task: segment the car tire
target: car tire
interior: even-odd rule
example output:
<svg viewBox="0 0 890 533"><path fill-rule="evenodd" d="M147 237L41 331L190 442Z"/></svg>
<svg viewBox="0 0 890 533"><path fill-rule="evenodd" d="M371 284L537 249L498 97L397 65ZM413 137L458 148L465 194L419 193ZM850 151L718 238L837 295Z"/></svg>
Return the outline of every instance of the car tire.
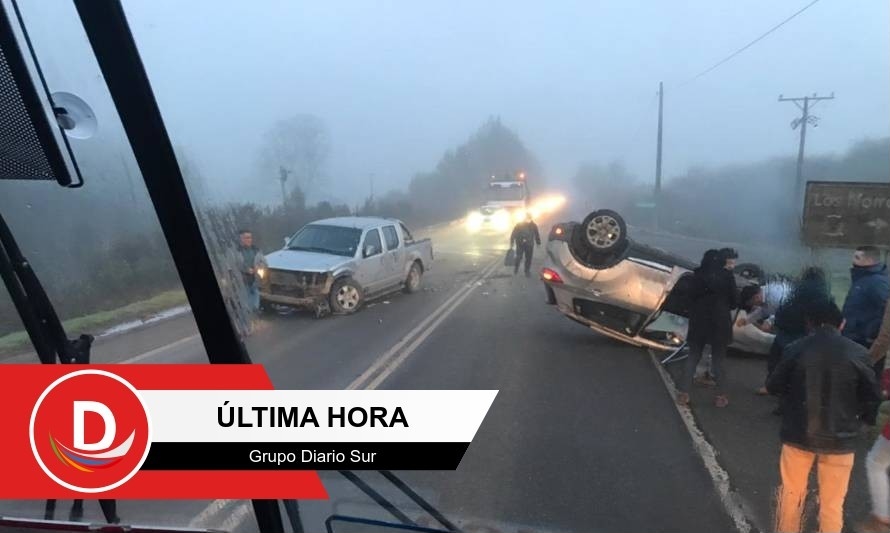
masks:
<svg viewBox="0 0 890 533"><path fill-rule="evenodd" d="M362 290L358 283L351 278L345 277L334 282L329 297L331 310L335 313L340 314L351 314L357 311L362 305L364 298Z"/></svg>
<svg viewBox="0 0 890 533"><path fill-rule="evenodd" d="M628 240L626 223L621 215L614 211L602 208L587 215L578 229L581 231L582 237L581 241L588 251L600 255L613 255L627 245Z"/></svg>
<svg viewBox="0 0 890 533"><path fill-rule="evenodd" d="M418 261L415 261L409 270L403 289L404 293L410 294L418 292L420 289L423 272L423 268Z"/></svg>
<svg viewBox="0 0 890 533"><path fill-rule="evenodd" d="M615 266L624 260L630 247L630 241L626 239L622 245L610 253L603 253L591 250L586 243L586 239L582 225L577 225L573 227L568 246L573 256L580 262L589 268L600 270L611 268Z"/></svg>
<svg viewBox="0 0 890 533"><path fill-rule="evenodd" d="M759 265L751 263L741 263L736 266L733 271L736 275L750 281L753 281L761 285L766 282L765 272Z"/></svg>

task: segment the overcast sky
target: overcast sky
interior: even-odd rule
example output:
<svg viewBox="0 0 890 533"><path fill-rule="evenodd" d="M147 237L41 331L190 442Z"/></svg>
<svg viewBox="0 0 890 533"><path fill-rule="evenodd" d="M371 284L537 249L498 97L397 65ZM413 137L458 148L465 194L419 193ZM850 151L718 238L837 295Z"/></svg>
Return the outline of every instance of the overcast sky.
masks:
<svg viewBox="0 0 890 533"><path fill-rule="evenodd" d="M890 4L885 0L823 0L733 60L692 83L685 82L807 4L808 0L683 1L639 0L533 2L514 0L478 2L469 0L376 2L189 0L125 0L125 6L175 144L185 148L205 173L227 194L252 189L257 198L278 198L276 176L257 176L256 157L262 133L278 119L301 113L315 114L328 124L332 143L327 194L354 203L368 192L368 174L375 173L377 190L403 187L415 172L432 169L444 150L463 142L489 115L497 115L520 135L554 181L569 180L581 161L623 160L633 172L649 180L654 172L657 84L665 82L664 170L667 176L683 173L690 165L735 162L797 153L797 134L788 124L800 113L792 103L778 103L776 97L835 92L837 100L820 103L814 111L823 121L808 137L809 153L841 152L858 139L890 135ZM82 39L78 30L45 25L55 40ZM25 13L37 14L59 3L28 0ZM66 68L55 72L64 81Z"/></svg>

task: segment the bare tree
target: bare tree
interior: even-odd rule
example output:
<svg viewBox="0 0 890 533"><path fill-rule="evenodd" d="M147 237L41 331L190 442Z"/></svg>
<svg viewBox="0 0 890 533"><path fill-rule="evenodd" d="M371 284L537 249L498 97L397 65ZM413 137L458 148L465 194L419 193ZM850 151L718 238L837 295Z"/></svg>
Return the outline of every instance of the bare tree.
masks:
<svg viewBox="0 0 890 533"><path fill-rule="evenodd" d="M280 178L282 168L289 172L290 188L296 187L309 194L323 178L324 170L330 151L330 137L325 123L318 117L308 114L300 114L277 122L264 134L263 143L259 156L259 169L262 175L270 180L276 180Z"/></svg>

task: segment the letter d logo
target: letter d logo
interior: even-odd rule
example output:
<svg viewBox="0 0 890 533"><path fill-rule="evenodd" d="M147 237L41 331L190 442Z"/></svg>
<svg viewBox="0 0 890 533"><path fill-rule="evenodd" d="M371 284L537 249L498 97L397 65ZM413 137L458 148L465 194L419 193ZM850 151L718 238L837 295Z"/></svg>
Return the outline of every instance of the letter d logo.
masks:
<svg viewBox="0 0 890 533"><path fill-rule="evenodd" d="M74 448L85 451L100 451L111 447L116 433L115 419L110 409L105 405L101 403L93 401L74 401L74 418L73 425L74 437L73 442ZM85 423L84 420L86 412L92 412L100 415L103 420L105 427L105 431L103 436L98 442L92 443L85 442L84 427Z"/></svg>
<svg viewBox="0 0 890 533"><path fill-rule="evenodd" d="M148 455L151 437L150 418L137 390L129 383L111 372L90 369L72 372L56 380L41 394L32 412L30 427L30 440L33 453L41 469L52 479L67 489L85 493L101 493L118 487L136 475Z"/></svg>

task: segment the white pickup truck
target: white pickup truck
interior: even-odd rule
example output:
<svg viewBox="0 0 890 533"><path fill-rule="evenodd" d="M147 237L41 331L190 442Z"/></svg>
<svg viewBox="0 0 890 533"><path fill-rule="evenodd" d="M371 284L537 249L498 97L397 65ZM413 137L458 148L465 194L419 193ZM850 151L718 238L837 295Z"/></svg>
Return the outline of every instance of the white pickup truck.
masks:
<svg viewBox="0 0 890 533"><path fill-rule="evenodd" d="M410 293L416 292L420 287L422 276L430 268L433 261L432 243L429 239L415 240L404 224L399 220L375 217L339 217L311 222L285 241L285 248L266 256L267 267L260 275L260 294L263 308L269 309L272 305L313 309L318 317L328 313L347 314L357 311L365 300L400 290Z"/></svg>

